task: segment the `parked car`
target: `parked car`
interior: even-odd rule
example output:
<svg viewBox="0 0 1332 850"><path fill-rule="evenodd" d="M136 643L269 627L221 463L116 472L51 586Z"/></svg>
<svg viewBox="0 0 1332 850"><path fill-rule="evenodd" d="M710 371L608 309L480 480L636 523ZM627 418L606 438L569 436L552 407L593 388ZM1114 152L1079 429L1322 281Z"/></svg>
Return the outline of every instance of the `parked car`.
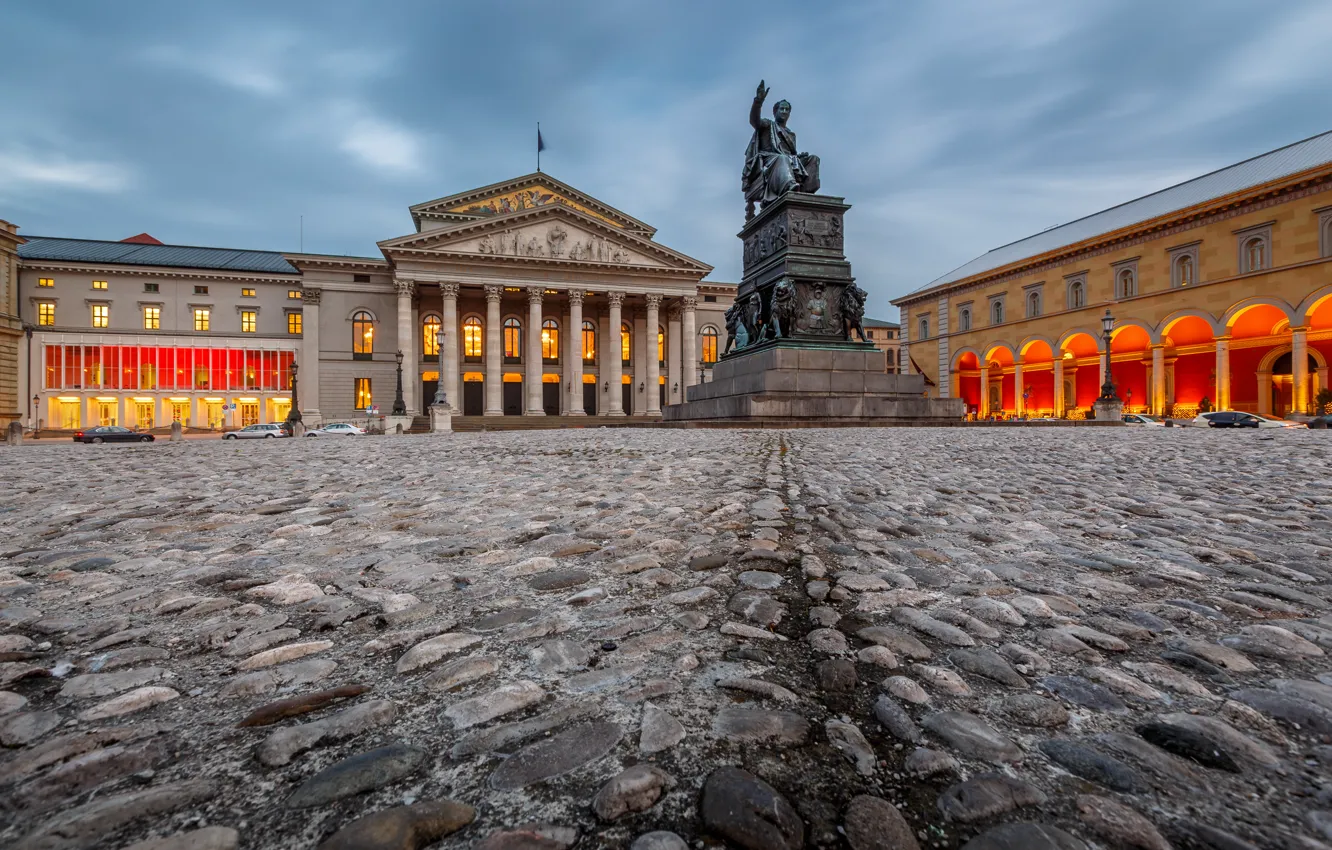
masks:
<svg viewBox="0 0 1332 850"><path fill-rule="evenodd" d="M99 426L79 431L73 435L73 442L100 444L106 442L136 442L149 443L155 441L154 435L136 432L122 426Z"/></svg>
<svg viewBox="0 0 1332 850"><path fill-rule="evenodd" d="M321 436L344 435L352 436L361 435L365 435L367 432L359 427L345 423L333 423L319 428L311 429L306 432L307 437Z"/></svg>
<svg viewBox="0 0 1332 850"><path fill-rule="evenodd" d="M1192 421L1191 425L1218 428L1303 428L1307 427L1304 423L1289 421L1266 415L1235 411L1217 411L1200 414Z"/></svg>
<svg viewBox="0 0 1332 850"><path fill-rule="evenodd" d="M250 425L236 431L228 432L223 435L223 439L257 439L287 437L291 437L291 432L284 423L267 423Z"/></svg>
<svg viewBox="0 0 1332 850"><path fill-rule="evenodd" d="M1126 414L1122 417L1125 424L1136 425L1156 426L1165 427L1165 422L1152 416L1144 414Z"/></svg>

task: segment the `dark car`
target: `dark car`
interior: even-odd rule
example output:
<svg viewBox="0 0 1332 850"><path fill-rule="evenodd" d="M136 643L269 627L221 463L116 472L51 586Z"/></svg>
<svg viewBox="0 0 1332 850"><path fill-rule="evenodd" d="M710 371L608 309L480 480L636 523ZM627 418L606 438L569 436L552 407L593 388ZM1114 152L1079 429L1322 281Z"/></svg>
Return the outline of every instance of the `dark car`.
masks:
<svg viewBox="0 0 1332 850"><path fill-rule="evenodd" d="M78 431L73 435L73 441L77 442L98 444L106 442L138 442L147 443L155 441L154 435L136 432L121 426L98 426L86 430Z"/></svg>

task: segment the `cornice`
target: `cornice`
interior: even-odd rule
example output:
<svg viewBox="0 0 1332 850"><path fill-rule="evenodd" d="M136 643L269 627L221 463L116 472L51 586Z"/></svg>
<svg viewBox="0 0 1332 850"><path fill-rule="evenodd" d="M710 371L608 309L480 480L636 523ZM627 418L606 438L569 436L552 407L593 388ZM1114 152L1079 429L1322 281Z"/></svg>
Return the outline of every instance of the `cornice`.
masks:
<svg viewBox="0 0 1332 850"><path fill-rule="evenodd" d="M544 172L534 172L501 182L413 205L408 210L415 218L423 214L447 212L436 208L459 206L540 183L560 189L573 200L610 218L620 221L628 230L653 235L657 229L563 182Z"/></svg>
<svg viewBox="0 0 1332 850"><path fill-rule="evenodd" d="M299 269L306 267L313 269L330 270L367 271L381 273L392 273L391 263L386 259L324 255L294 254L283 254L284 258Z"/></svg>
<svg viewBox="0 0 1332 850"><path fill-rule="evenodd" d="M30 269L44 271L79 273L93 273L134 277L175 278L206 280L280 283L284 285L300 284L301 274L281 275L258 273L232 272L221 270L185 269L166 267L148 267L36 260L20 260L20 270Z"/></svg>

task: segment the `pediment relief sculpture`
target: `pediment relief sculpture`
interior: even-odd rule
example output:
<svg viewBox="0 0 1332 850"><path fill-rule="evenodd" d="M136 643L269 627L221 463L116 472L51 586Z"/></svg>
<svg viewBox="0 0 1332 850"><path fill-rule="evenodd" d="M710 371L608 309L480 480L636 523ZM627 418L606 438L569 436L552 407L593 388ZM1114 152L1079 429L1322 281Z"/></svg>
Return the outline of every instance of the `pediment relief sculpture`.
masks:
<svg viewBox="0 0 1332 850"><path fill-rule="evenodd" d="M452 250L500 256L561 259L631 265L652 265L645 257L601 235L580 230L558 222L504 230L448 246Z"/></svg>
<svg viewBox="0 0 1332 850"><path fill-rule="evenodd" d="M448 212L479 216L493 216L534 209L551 204L565 206L596 218L617 228L622 227L620 223L542 184L530 188L514 191L453 207Z"/></svg>

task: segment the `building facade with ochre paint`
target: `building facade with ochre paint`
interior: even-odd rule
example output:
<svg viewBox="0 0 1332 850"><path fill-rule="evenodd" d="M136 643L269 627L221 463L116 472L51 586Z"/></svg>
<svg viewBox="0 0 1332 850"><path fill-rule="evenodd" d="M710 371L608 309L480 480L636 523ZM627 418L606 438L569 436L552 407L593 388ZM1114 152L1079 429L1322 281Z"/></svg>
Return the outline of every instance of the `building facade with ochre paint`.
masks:
<svg viewBox="0 0 1332 850"><path fill-rule="evenodd" d="M905 368L926 374L931 394L963 398L973 415L1082 417L1101 390L1107 363L1100 322L1108 309L1116 322L1109 347L1110 371L1126 410L1189 418L1206 406L1277 415L1314 412L1319 392L1329 386L1328 364L1332 361L1332 132L1308 139L998 248L899 299Z"/></svg>

